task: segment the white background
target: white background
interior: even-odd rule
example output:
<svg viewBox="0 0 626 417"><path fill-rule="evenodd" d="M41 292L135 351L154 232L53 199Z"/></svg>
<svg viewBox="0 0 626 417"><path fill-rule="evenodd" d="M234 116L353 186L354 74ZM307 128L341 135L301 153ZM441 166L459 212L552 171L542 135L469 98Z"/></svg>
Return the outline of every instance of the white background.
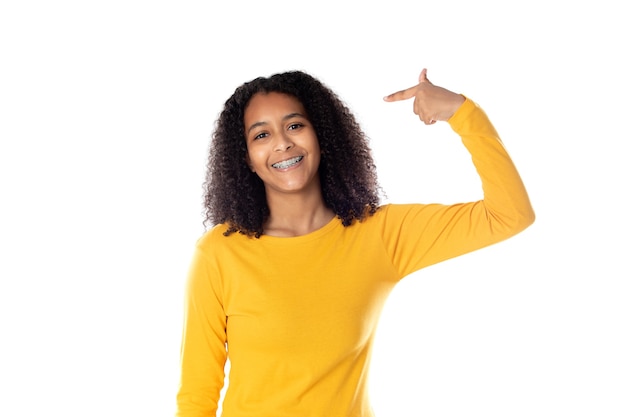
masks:
<svg viewBox="0 0 626 417"><path fill-rule="evenodd" d="M457 202L480 198L480 188L465 150L444 122L426 128L411 112L411 103L383 103L384 95L415 84L420 70L427 66L431 82L470 96L485 109L496 126L525 181L538 217L533 227L501 244L422 270L400 283L390 298L381 320L372 370L372 401L379 417L426 416L626 416L626 328L623 201L624 193L624 28L617 2L384 1L367 2L207 1L131 1L6 1L0 7L0 416L173 416L177 383L184 280L194 243L202 232L201 191L208 142L221 105L239 84L255 77L291 69L302 69L320 78L349 104L371 139L383 187L393 202Z"/></svg>

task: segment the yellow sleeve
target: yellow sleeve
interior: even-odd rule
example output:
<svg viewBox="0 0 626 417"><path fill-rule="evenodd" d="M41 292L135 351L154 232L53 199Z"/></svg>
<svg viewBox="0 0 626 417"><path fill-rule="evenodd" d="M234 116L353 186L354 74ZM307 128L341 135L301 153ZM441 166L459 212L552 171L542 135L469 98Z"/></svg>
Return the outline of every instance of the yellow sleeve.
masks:
<svg viewBox="0 0 626 417"><path fill-rule="evenodd" d="M451 127L461 138L471 155L473 163L481 179L484 198L475 202L451 205L430 204L400 205L390 205L384 215L383 238L401 277L425 267L481 248L506 239L520 232L533 223L535 216L524 185L513 163L494 128L483 110L470 99L466 100L448 122Z"/></svg>
<svg viewBox="0 0 626 417"><path fill-rule="evenodd" d="M197 246L190 268L186 290L182 344L181 349L181 377L177 400L177 417L204 417L216 415L220 392L224 384L224 368L227 356L226 347L226 317L223 306L223 288L217 268L200 246Z"/></svg>
<svg viewBox="0 0 626 417"><path fill-rule="evenodd" d="M520 232L534 222L535 216L527 192L520 176L514 164L501 141L495 129L482 109L471 100L467 99L448 122L452 128L462 139L465 146L471 154L473 163L481 178L484 196L483 202L485 213L488 217L491 225L496 233L504 233L508 237Z"/></svg>

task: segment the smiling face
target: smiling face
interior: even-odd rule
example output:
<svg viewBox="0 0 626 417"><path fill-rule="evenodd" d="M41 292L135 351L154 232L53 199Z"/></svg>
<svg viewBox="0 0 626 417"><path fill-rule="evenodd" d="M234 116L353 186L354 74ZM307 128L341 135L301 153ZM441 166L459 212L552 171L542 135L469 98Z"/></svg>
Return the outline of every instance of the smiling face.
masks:
<svg viewBox="0 0 626 417"><path fill-rule="evenodd" d="M244 125L248 152L247 157L250 168L258 175L265 184L266 194L268 198L284 193L322 193L318 173L320 161L320 150L318 140L314 129L306 114L304 107L295 97L281 93L271 92L269 93L257 93L251 98L244 113Z"/></svg>

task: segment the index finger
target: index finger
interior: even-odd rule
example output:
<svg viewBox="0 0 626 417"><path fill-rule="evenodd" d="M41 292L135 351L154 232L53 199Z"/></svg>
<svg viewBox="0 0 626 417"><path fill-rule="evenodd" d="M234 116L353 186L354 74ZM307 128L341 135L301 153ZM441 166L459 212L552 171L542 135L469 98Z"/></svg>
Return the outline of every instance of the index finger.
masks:
<svg viewBox="0 0 626 417"><path fill-rule="evenodd" d="M417 86L414 86L407 89L401 90L386 96L382 99L388 102L392 102L397 101L409 99L414 97L415 95Z"/></svg>

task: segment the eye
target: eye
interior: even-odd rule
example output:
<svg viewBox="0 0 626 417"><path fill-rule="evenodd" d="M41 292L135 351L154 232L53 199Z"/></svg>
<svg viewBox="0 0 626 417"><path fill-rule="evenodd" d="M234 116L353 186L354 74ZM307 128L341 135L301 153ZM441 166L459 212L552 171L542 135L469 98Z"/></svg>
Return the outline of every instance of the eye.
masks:
<svg viewBox="0 0 626 417"><path fill-rule="evenodd" d="M303 125L302 123L293 123L288 126L288 130L295 130L300 128L304 126Z"/></svg>
<svg viewBox="0 0 626 417"><path fill-rule="evenodd" d="M259 134L253 137L253 140L256 140L264 138L268 136L268 134L264 132L263 133L259 133Z"/></svg>

